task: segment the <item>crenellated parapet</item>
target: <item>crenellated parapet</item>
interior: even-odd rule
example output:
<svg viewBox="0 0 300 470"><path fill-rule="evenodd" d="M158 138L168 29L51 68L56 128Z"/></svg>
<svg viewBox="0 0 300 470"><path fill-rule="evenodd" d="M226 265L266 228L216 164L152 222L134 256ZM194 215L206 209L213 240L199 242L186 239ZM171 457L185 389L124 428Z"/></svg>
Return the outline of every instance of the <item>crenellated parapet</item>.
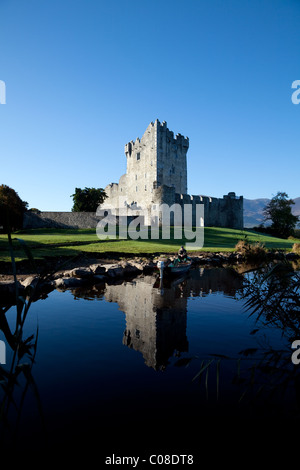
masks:
<svg viewBox="0 0 300 470"><path fill-rule="evenodd" d="M243 196L237 197L234 193L230 193L222 198L209 197L209 196L183 194L174 193L174 189L162 186L155 191L155 202L158 204L168 203L171 207L174 204L180 204L183 215L186 205L192 205L193 224L197 226L196 215L196 204L203 204L204 208L204 226L226 227L238 229L243 229Z"/></svg>
<svg viewBox="0 0 300 470"><path fill-rule="evenodd" d="M161 136L163 138L165 137L169 143L183 147L187 150L189 147L189 138L184 136L179 133L174 136L174 132L169 130L167 126L167 122L163 121L162 123L157 119L154 124L154 126L156 122L157 127L157 131Z"/></svg>

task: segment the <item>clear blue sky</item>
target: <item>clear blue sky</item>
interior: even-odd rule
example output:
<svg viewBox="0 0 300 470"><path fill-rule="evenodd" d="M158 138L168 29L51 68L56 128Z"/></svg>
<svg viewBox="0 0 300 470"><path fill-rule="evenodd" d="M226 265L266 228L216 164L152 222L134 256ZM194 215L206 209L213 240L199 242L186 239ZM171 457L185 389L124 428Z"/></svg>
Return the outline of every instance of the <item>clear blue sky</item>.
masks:
<svg viewBox="0 0 300 470"><path fill-rule="evenodd" d="M300 79L300 0L89 0L0 0L0 79L6 83L6 105L0 105L0 183L13 187L30 206L44 210L69 211L72 205L71 195L76 187L104 187L111 182L117 182L126 169L124 144L141 136L150 122L156 119L165 120L171 130L189 137L188 166L188 193L221 197L231 191L248 198L271 197L278 191L286 191L292 198L299 197L300 151L300 106L292 103L292 81Z"/></svg>

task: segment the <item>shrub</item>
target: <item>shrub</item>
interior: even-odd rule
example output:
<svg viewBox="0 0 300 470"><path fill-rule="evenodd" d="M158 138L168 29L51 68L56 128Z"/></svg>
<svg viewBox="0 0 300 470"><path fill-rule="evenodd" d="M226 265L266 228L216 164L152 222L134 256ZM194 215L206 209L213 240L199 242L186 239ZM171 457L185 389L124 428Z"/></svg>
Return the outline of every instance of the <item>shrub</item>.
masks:
<svg viewBox="0 0 300 470"><path fill-rule="evenodd" d="M5 234L9 231L14 231L22 227L23 223L23 215L28 206L27 202L23 201L15 190L6 185L2 184L0 187L0 225Z"/></svg>
<svg viewBox="0 0 300 470"><path fill-rule="evenodd" d="M300 255L300 243L294 243L292 248L292 252L297 254Z"/></svg>
<svg viewBox="0 0 300 470"><path fill-rule="evenodd" d="M258 242L254 243L250 243L249 241L245 240L241 240L235 245L235 250L239 253L248 261L261 261L265 259L267 254L266 250L263 244L262 244Z"/></svg>

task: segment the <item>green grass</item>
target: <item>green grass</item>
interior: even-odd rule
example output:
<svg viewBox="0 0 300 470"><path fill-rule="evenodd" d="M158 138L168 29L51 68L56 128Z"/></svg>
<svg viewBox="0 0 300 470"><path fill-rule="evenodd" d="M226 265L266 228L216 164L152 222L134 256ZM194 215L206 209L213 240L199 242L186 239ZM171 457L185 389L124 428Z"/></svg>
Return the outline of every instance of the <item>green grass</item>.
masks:
<svg viewBox="0 0 300 470"><path fill-rule="evenodd" d="M12 236L16 259L18 261L26 259L26 256L16 239L21 238L27 243L36 259L40 259L45 257L72 256L82 253L91 253L98 254L113 253L132 254L173 253L177 252L181 244L185 244L186 239L174 239L172 229L171 231L171 240L153 240L149 239L145 240L99 240L94 229L38 229L15 232ZM201 251L234 251L235 244L246 236L250 242L260 242L264 244L266 248L271 249L291 250L293 244L296 240L285 240L249 230L244 231L224 228L206 227L204 237L204 246ZM8 246L7 235L0 234L0 261L10 261ZM199 249L194 250L190 248L189 252L199 251Z"/></svg>

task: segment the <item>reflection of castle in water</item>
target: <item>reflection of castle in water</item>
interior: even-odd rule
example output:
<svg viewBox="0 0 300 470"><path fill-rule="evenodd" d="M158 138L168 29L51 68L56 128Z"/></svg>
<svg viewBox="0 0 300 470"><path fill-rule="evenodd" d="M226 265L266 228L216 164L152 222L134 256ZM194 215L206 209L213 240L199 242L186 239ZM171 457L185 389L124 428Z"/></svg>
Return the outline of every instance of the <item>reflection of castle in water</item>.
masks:
<svg viewBox="0 0 300 470"><path fill-rule="evenodd" d="M168 358L172 355L174 351L183 352L188 350L188 343L186 335L187 305L187 297L181 297L179 289L169 288L164 289L164 293L162 296L158 288L153 287L154 280L153 276L146 276L130 282L126 282L121 285L110 285L106 287L105 298L109 301L117 302L121 310L125 312L126 316L126 327L123 338L123 343L129 347L142 353L147 365L156 369L164 368L168 362Z"/></svg>
<svg viewBox="0 0 300 470"><path fill-rule="evenodd" d="M165 286L161 289L153 276L143 276L130 282L125 282L120 285L107 285L105 291L105 300L117 303L126 316L126 327L123 338L123 344L142 353L146 364L156 370L163 369L167 366L169 357L175 354L188 351L188 342L186 334L187 316L187 298L206 295L212 292L220 291L231 296L235 295L236 291L242 288L242 277L236 274L233 270L219 269L196 269L191 272L188 278Z"/></svg>

